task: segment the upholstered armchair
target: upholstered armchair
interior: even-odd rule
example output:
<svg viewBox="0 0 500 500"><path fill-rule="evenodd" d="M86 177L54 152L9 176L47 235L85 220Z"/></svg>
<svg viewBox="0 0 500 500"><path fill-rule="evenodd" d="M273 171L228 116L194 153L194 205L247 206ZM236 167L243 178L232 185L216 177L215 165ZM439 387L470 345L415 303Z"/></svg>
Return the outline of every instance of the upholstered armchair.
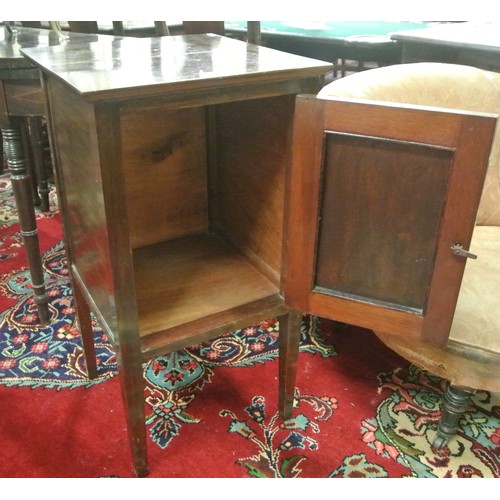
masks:
<svg viewBox="0 0 500 500"><path fill-rule="evenodd" d="M491 153L471 244L469 251L478 258L468 258L449 338L445 346L435 345L419 338L375 331L378 337L389 347L414 364L449 381L449 386L443 398L443 415L439 423L434 448L441 449L456 432L461 416L471 404L470 396L476 389L500 393L500 127L497 127ZM436 63L416 63L391 66L362 72L334 81L323 88L317 97L333 97L362 99L500 114L500 74L466 66Z"/></svg>

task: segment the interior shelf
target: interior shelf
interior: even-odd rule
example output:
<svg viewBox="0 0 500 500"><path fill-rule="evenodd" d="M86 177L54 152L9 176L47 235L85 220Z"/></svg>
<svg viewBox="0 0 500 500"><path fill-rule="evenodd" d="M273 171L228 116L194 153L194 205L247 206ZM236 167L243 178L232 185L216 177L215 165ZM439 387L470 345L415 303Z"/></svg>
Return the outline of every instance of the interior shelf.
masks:
<svg viewBox="0 0 500 500"><path fill-rule="evenodd" d="M134 266L141 338L203 319L206 324L212 316L234 310L246 305L279 295L279 289L260 272L243 256L221 237L211 234L197 234L197 235L151 245L134 250Z"/></svg>

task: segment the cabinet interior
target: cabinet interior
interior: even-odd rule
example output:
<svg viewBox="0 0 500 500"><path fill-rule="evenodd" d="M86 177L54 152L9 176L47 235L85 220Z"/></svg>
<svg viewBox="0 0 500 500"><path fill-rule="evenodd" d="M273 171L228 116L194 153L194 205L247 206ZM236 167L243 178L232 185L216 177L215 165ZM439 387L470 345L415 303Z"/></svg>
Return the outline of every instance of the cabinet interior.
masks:
<svg viewBox="0 0 500 500"><path fill-rule="evenodd" d="M290 126L294 100L289 96L267 98L205 106L148 110L121 114L122 161L130 238L133 258L141 337L164 331L201 319L208 325L213 317L215 327L223 314L225 323L242 313L238 308L279 296L283 225L285 168L289 153Z"/></svg>

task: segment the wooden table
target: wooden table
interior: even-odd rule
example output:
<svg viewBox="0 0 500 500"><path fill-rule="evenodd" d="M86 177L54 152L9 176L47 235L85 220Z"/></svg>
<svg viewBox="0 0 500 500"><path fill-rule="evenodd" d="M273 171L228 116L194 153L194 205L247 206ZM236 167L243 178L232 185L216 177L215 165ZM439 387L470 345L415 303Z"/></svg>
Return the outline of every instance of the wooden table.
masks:
<svg viewBox="0 0 500 500"><path fill-rule="evenodd" d="M394 33L391 37L402 46L402 62L406 63L427 61L460 64L473 66L483 69L495 71L500 71L500 24L496 22L466 22L439 25L419 30L413 30Z"/></svg>
<svg viewBox="0 0 500 500"><path fill-rule="evenodd" d="M138 476L147 474L145 442L142 362L161 353L177 350L225 332L277 316L283 328L298 338L301 315L287 311L281 293L282 250L286 171L290 160L292 122L297 93L316 92L332 65L215 35L190 35L155 38L113 38L90 43L24 49L25 56L42 69L55 150L65 242L81 329L87 352L92 350L92 329L89 312L94 312L105 332L115 340L135 466ZM287 336L284 332L281 347L286 348ZM87 355L92 372L96 363ZM284 364L294 361L284 353Z"/></svg>
<svg viewBox="0 0 500 500"><path fill-rule="evenodd" d="M20 225L20 231L24 242L35 302L38 308L41 323L46 324L49 320L48 296L46 292L35 214L35 205L39 205L42 211L49 211L49 190L43 155L42 120L46 112L45 95L41 86L40 72L36 66L23 56L22 49L33 47L46 47L58 45L62 42L52 30L16 27L13 36L2 26L0 30L0 124L4 149L11 178ZM98 36L78 33L67 33L65 43L70 44L78 42L98 40Z"/></svg>
<svg viewBox="0 0 500 500"><path fill-rule="evenodd" d="M38 69L21 55L20 48L54 43L55 33L47 31L42 35L39 30L20 29L11 35L3 25L0 29L0 124L5 154L11 178L19 220L20 230L25 247L35 302L38 307L40 321L43 325L49 321L48 298L46 292L35 215L35 204L39 204L44 211L49 211L47 178L44 167L41 120L45 112L45 102Z"/></svg>

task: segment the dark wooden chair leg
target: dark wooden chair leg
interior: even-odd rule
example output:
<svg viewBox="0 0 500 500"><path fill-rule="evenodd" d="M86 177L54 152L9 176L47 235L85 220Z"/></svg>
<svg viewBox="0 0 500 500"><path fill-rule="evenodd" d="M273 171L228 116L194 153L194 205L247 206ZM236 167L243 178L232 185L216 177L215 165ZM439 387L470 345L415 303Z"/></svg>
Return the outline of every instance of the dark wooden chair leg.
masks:
<svg viewBox="0 0 500 500"><path fill-rule="evenodd" d="M443 397L442 405L443 414L438 424L437 435L433 443L432 447L437 450L441 450L456 433L460 419L464 412L468 409L470 402L471 392L467 390L461 389L450 385L447 389Z"/></svg>
<svg viewBox="0 0 500 500"><path fill-rule="evenodd" d="M45 212L50 211L49 200L49 190L47 173L45 168L42 132L42 118L39 116L32 116L26 118L28 146L31 152L31 157L33 164L33 169L35 180L35 188L37 191L40 202L40 209Z"/></svg>
<svg viewBox="0 0 500 500"><path fill-rule="evenodd" d="M83 353L89 379L94 379L97 375L97 364L92 323L89 306L83 295L79 285L73 281L72 286L75 302L76 316L78 321L82 342Z"/></svg>
<svg viewBox="0 0 500 500"><path fill-rule="evenodd" d="M48 296L46 292L41 255L40 251L32 193L31 182L27 169L26 160L23 147L21 132L19 128L4 128L2 131L3 143L8 169L10 173L14 196L19 219L20 229L25 248L34 296L34 301L38 308L41 325L49 324Z"/></svg>
<svg viewBox="0 0 500 500"><path fill-rule="evenodd" d="M293 410L293 405L296 381L297 367L302 319L302 313L294 311L289 312L289 313L278 318L279 322L280 341L279 354L279 408L281 416L285 420L291 418Z"/></svg>

